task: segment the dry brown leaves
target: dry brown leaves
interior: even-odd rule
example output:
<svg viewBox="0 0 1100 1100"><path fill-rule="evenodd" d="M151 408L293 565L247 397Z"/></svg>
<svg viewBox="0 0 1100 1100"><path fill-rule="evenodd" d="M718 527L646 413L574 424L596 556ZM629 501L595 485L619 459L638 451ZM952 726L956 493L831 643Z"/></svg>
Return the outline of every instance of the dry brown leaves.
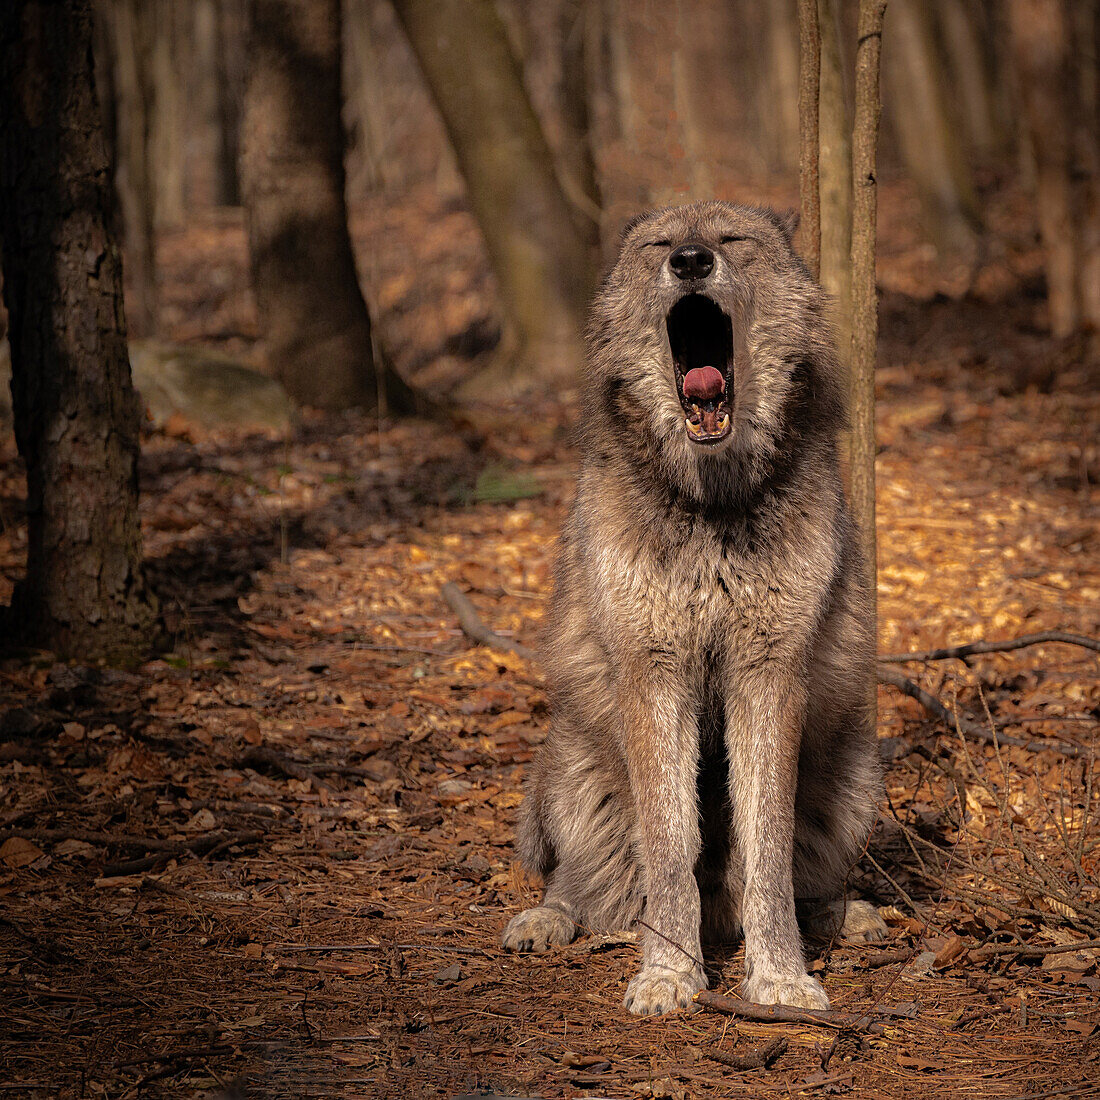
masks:
<svg viewBox="0 0 1100 1100"><path fill-rule="evenodd" d="M307 419L291 441L193 432L147 439L142 465L146 551L175 641L173 652L130 673L74 669L37 654L0 665L0 1084L8 1095L197 1095L338 1096L449 1096L482 1088L538 1096L900 1095L1009 1097L1060 1087L1085 1096L1097 1074L1100 976L1096 938L1099 793L1092 760L968 745L888 689L880 692L880 734L891 757L882 822L851 885L884 906L893 934L887 946L823 948L814 964L838 1009L888 1013L884 1035L839 1037L810 1027L782 1028L789 1045L767 1068L739 1071L719 1060L766 1047L778 1029L700 1014L639 1021L619 1007L637 950L628 938L585 940L548 956L516 959L497 950L500 926L538 891L513 860L512 837L524 766L547 728L546 700L538 667L513 655L470 647L438 593L445 580L459 583L494 630L536 645L573 458L560 431L567 411L549 406L498 419L488 457L435 428ZM1100 633L1095 362L1029 335L1031 300L910 300L894 289L885 301L880 389L880 646L894 651L1051 628ZM909 669L927 687L998 729L1097 745L1097 657L1054 645ZM218 225L168 244L180 335L246 330L239 227ZM450 257L434 276L460 303L422 339L424 358L486 312L484 274L471 263L468 230L453 227L419 246ZM3 444L0 598L7 598L25 552L21 479L10 441ZM382 258L383 327L407 337L401 362L410 363L427 306ZM713 988L735 988L742 962L734 946L709 955ZM215 259L228 271L224 296L203 305L198 267ZM887 284L902 287L921 267L887 251Z"/></svg>

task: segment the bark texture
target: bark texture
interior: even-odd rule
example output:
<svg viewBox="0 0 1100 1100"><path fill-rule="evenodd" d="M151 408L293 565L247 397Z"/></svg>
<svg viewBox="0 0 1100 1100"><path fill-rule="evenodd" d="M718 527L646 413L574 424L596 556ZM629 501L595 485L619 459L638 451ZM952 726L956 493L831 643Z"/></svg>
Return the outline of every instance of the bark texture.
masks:
<svg viewBox="0 0 1100 1100"><path fill-rule="evenodd" d="M395 0L395 7L439 109L466 183L470 204L481 229L498 283L506 319L519 346L517 355L492 372L495 381L536 386L572 379L581 356L579 334L593 283L596 236L594 223L573 211L556 176L551 152L524 88L517 63L492 0Z"/></svg>
<svg viewBox="0 0 1100 1100"><path fill-rule="evenodd" d="M821 64L821 44L817 0L798 0L799 48L799 98L800 140L799 145L801 224L801 252L814 278L819 278L821 247L819 112Z"/></svg>
<svg viewBox="0 0 1100 1100"><path fill-rule="evenodd" d="M852 331L849 376L850 382L849 487L850 499L871 581L869 591L874 609L876 586L875 479L875 393L874 380L877 339L876 245L877 220L877 148L881 108L879 82L881 47L886 0L860 0L858 21L853 138L853 212L851 257L852 279ZM873 681L868 690L874 694Z"/></svg>
<svg viewBox="0 0 1100 1100"><path fill-rule="evenodd" d="M292 397L304 404L334 410L357 406L370 409L378 404L378 385L369 314L359 284L347 224L341 114L341 0L252 0L248 75L244 107L242 175L252 281L269 363ZM414 411L415 403L408 389L393 372L384 372L387 407L396 412Z"/></svg>
<svg viewBox="0 0 1100 1100"><path fill-rule="evenodd" d="M852 215L852 126L845 87L843 57L840 40L839 5L835 0L817 0L821 41L819 126L820 148L820 203L821 211L820 282L833 299L838 348L842 361L847 363L851 336L851 293L850 262Z"/></svg>
<svg viewBox="0 0 1100 1100"><path fill-rule="evenodd" d="M139 407L130 378L119 252L112 233L110 169L93 80L91 12L88 0L12 0L0 7L0 210L4 295L10 322L13 403L17 442L28 472L28 553L26 577L16 587L10 612L13 638L82 660L127 659L147 649L155 619L155 602L143 581L137 481Z"/></svg>

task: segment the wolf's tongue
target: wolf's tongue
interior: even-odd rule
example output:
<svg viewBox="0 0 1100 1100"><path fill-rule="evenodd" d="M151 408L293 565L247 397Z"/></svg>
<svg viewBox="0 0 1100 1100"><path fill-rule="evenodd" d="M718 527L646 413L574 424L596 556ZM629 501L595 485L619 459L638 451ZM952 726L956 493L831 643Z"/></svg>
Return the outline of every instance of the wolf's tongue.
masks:
<svg viewBox="0 0 1100 1100"><path fill-rule="evenodd" d="M714 366L706 366L698 368L693 368L686 374L683 384L683 390L685 397L691 400L713 401L724 393L726 388L724 376Z"/></svg>

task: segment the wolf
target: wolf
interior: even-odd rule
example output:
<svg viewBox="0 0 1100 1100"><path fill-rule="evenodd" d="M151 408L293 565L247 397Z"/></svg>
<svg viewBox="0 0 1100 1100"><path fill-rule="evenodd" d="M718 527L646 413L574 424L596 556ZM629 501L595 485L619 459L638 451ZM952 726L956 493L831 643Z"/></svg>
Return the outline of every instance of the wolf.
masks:
<svg viewBox="0 0 1100 1100"><path fill-rule="evenodd" d="M863 940L881 938L886 926L870 904L836 900L873 824L880 779L870 692L875 631L866 570L844 494L837 450L846 415L842 377L826 317L826 298L791 245L796 219L765 208L711 201L653 212L627 225L618 258L594 298L582 392L579 473L575 501L562 532L544 654L551 704L551 726L530 773L518 834L519 855L546 883L542 903L513 917L502 935L505 950L540 951L571 941L579 930L640 929L643 963L626 988L625 1008L647 1016L686 1007L707 983L700 942L745 938L744 997L760 1003L826 1008L822 984L806 973L799 915Z"/></svg>

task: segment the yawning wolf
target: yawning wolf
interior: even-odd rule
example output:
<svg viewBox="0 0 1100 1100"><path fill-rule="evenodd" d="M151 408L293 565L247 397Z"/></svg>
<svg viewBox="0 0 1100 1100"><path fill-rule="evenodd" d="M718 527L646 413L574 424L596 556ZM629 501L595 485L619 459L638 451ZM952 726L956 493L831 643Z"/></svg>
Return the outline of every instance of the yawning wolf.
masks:
<svg viewBox="0 0 1100 1100"><path fill-rule="evenodd" d="M845 421L842 377L825 318L825 297L791 247L792 219L765 209L709 202L652 213L627 227L619 258L595 298L583 392L582 458L576 500L563 531L545 653L553 720L530 777L518 840L522 857L546 881L543 903L514 917L503 934L506 949L540 951L571 940L579 929L641 929L644 960L626 993L625 1006L643 1015L685 1006L705 984L700 939L745 936L745 996L755 1001L821 1008L829 1004L821 984L806 972L796 912L837 913L836 897L871 828L880 778L868 694L875 643L866 574L841 485L837 440ZM848 903L844 930L875 939L885 926L867 903Z"/></svg>

